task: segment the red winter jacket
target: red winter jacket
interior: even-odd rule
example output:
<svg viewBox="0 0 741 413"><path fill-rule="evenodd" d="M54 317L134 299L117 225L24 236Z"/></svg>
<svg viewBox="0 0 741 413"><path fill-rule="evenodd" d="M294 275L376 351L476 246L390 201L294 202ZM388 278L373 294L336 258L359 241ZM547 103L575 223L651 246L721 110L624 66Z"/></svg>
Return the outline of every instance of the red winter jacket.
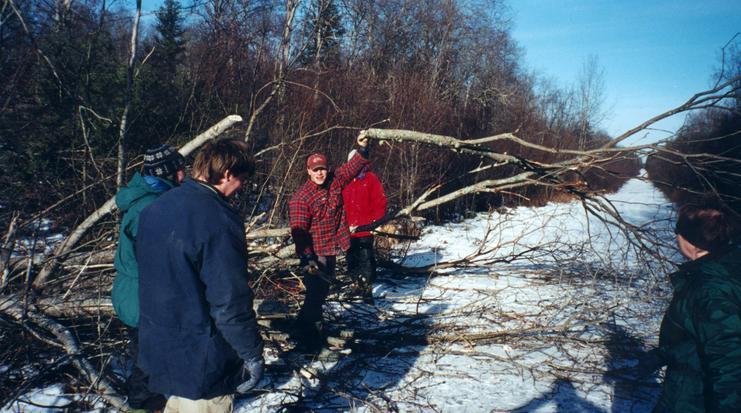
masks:
<svg viewBox="0 0 741 413"><path fill-rule="evenodd" d="M382 184L376 175L370 171L362 173L343 189L344 208L346 213L348 226L360 226L369 224L383 217L386 209L387 201ZM372 234L368 231L350 234L352 238L366 237Z"/></svg>

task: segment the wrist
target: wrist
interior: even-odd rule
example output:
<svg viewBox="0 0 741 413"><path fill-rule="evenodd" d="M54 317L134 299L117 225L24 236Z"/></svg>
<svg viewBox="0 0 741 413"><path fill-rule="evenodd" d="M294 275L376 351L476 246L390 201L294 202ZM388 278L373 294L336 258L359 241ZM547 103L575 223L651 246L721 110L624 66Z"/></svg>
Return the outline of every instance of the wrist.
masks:
<svg viewBox="0 0 741 413"><path fill-rule="evenodd" d="M367 160L368 158L369 160L369 150L368 146L359 146L359 147L357 150L357 151L361 156Z"/></svg>

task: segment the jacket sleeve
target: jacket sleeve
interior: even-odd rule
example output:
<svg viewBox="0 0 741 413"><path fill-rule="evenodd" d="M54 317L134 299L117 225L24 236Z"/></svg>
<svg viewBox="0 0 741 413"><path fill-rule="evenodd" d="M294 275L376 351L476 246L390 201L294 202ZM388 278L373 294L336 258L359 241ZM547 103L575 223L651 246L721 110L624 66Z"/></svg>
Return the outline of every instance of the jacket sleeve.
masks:
<svg viewBox="0 0 741 413"><path fill-rule="evenodd" d="M364 166L368 164L368 159L358 153L346 163L339 167L335 173L334 179L332 183L333 186L337 186L341 189L350 183L360 172Z"/></svg>
<svg viewBox="0 0 741 413"><path fill-rule="evenodd" d="M218 227L222 230L212 231L207 242L202 251L202 262L200 277L205 286L205 296L209 306L209 311L216 327L242 360L249 360L262 357L263 343L259 332L253 305L254 294L248 283L249 279L247 268L247 253L243 227L236 220L226 218L230 222Z"/></svg>
<svg viewBox="0 0 741 413"><path fill-rule="evenodd" d="M720 287L716 288L706 286L696 293L696 308L692 309L694 327L697 335L698 349L703 375L705 410L715 412L736 412L741 404L741 309L738 302L726 288Z"/></svg>
<svg viewBox="0 0 741 413"><path fill-rule="evenodd" d="M289 203L289 218L292 238L296 248L296 252L299 257L314 254L312 243L312 239L309 231L311 226L311 212L306 202L300 199L292 199Z"/></svg>

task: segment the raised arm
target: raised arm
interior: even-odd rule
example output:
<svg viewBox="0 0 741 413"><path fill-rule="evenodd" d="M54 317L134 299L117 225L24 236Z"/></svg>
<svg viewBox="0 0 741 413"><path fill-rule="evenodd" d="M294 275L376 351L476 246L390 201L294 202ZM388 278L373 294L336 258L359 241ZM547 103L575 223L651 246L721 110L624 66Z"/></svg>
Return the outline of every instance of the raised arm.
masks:
<svg viewBox="0 0 741 413"><path fill-rule="evenodd" d="M340 188L344 188L348 184L359 174L364 166L368 164L369 155L368 148L368 140L362 132L357 139L358 146L357 153L351 159L336 170L334 179L332 185Z"/></svg>

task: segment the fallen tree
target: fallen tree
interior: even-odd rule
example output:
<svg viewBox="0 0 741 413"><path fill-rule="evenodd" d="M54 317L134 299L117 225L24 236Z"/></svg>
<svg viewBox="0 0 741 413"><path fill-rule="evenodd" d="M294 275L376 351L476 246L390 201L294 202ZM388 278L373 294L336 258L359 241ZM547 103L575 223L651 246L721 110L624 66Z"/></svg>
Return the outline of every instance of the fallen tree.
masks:
<svg viewBox="0 0 741 413"><path fill-rule="evenodd" d="M601 192L574 178L591 168L601 168L618 157L634 154L659 153L668 150L660 143L627 147L617 147L621 142L666 117L715 105L739 93L739 78L694 96L684 104L649 120L597 148L580 150L551 148L534 143L513 132L469 140L408 130L370 128L360 132L372 140L397 145L418 144L481 158L481 165L467 173L474 174L486 170L505 167L512 172L504 178L479 180L471 184L442 191L442 183L429 187L412 202L386 217L386 221L406 219L473 193L500 193L531 186L547 187L567 194L582 201L585 213L593 215L617 230L626 233L632 248L643 251L657 259L663 259L654 247L662 242L650 233L626 221ZM0 299L0 313L25 329L32 322L34 330L47 331L55 339L51 340L36 333L36 338L64 350L93 390L114 407L125 411L126 405L107 376L110 372L92 363L84 350L92 344L81 345L67 327L55 319L73 319L77 317L102 317L110 320L113 314L108 296L112 277L113 228L94 242L79 246L87 233L106 216L115 210L114 200L110 198L68 235L46 259L37 276L33 277L34 264L30 258L13 262L7 253L3 258L3 280ZM275 279L283 277L301 288L299 277L289 272L295 262L289 229L257 225L256 220L247 225L246 237L250 243L251 265L258 291L276 291L283 287ZM502 246L487 235L476 253L458 260L421 267L408 267L389 260L386 264L394 273L430 276L441 269L491 265L521 258L515 255L494 261L488 256L491 251ZM558 153L563 159L551 162L536 161L513 153L500 153L492 149L492 143L507 141L529 150ZM179 149L182 154L187 155L241 120L239 116L229 116ZM437 336L408 338L423 344L460 340L469 341L486 341L505 336L517 336L517 330L493 335L489 333L456 335L442 334ZM11 271L18 275L14 282L6 274ZM543 331L540 326L520 333ZM47 288L53 279L56 283L53 289ZM5 239L4 245L9 244L10 234Z"/></svg>

